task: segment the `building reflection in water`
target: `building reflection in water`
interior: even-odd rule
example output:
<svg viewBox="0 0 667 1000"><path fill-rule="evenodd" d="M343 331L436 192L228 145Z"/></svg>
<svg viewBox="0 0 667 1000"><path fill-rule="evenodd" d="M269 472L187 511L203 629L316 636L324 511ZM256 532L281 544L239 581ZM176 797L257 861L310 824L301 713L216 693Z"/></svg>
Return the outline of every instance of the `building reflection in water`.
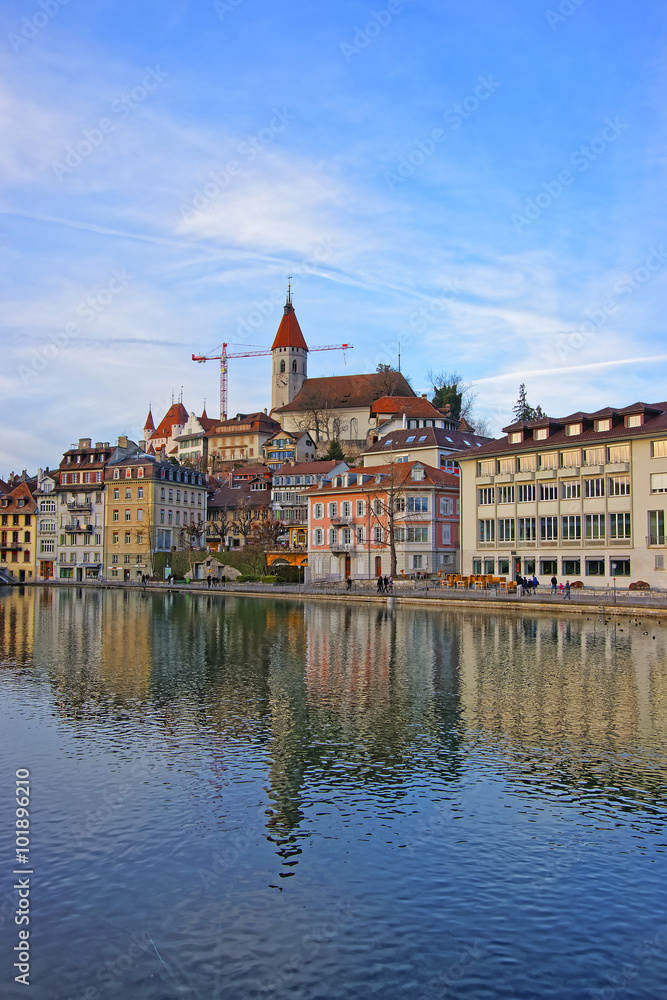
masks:
<svg viewBox="0 0 667 1000"><path fill-rule="evenodd" d="M177 595L55 587L5 591L0 599L0 663L6 671L22 665L42 671L50 684L58 711L67 719L119 717L158 719L164 749L183 740L183 718L208 741L213 794L219 794L221 823L224 815L223 789L229 748L243 744L260 757L266 782L266 831L289 877L312 827L311 817L324 809L346 823L345 802L365 795L369 810L399 812L421 786L436 798L489 753L504 763L512 780L530 784L537 794L600 794L627 798L628 809L654 810L665 783L665 764L645 750L654 742L664 747L667 727L667 624L647 627L615 619L462 613L408 606L241 599L218 595Z"/></svg>

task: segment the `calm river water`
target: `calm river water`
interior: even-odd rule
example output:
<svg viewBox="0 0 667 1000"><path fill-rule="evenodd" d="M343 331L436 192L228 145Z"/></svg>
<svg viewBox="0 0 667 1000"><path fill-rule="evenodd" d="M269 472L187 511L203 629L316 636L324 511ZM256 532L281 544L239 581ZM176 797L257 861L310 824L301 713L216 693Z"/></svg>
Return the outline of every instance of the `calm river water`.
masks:
<svg viewBox="0 0 667 1000"><path fill-rule="evenodd" d="M667 770L667 623L573 617L511 616L420 608L44 588L0 591L0 706L2 757L0 837L1 996L53 1000L162 1000L166 998L335 1000L577 998L659 1000L667 984L667 844L665 802ZM14 774L21 767L31 771L30 989L15 983Z"/></svg>

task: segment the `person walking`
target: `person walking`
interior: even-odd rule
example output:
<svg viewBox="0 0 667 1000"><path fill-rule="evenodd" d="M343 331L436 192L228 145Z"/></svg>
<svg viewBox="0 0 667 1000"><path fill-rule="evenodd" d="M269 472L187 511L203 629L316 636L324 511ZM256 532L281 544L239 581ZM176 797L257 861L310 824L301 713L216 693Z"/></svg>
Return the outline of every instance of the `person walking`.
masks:
<svg viewBox="0 0 667 1000"><path fill-rule="evenodd" d="M538 586L539 586L539 582L535 574L534 573L532 580L532 587L533 593L535 596Z"/></svg>
<svg viewBox="0 0 667 1000"><path fill-rule="evenodd" d="M389 580L388 576L384 575L383 582L384 592L387 593L389 592Z"/></svg>
<svg viewBox="0 0 667 1000"><path fill-rule="evenodd" d="M390 575L388 579L388 588L391 593L393 590L393 577Z"/></svg>
<svg viewBox="0 0 667 1000"><path fill-rule="evenodd" d="M519 574L517 574L516 582L517 584L517 597L521 598L523 595L523 589L524 581L523 577Z"/></svg>
<svg viewBox="0 0 667 1000"><path fill-rule="evenodd" d="M352 581L351 576L348 576L346 582L346 589L347 591L351 591L352 587Z"/></svg>
<svg viewBox="0 0 667 1000"><path fill-rule="evenodd" d="M566 580L564 591L564 599L571 600L571 589L569 580Z"/></svg>
<svg viewBox="0 0 667 1000"><path fill-rule="evenodd" d="M552 577L550 581L551 587L551 591L552 595L557 593L557 588L558 582L556 576L552 576Z"/></svg>
<svg viewBox="0 0 667 1000"><path fill-rule="evenodd" d="M377 591L378 593L382 593L383 589L383 578L382 576L378 576L377 581Z"/></svg>

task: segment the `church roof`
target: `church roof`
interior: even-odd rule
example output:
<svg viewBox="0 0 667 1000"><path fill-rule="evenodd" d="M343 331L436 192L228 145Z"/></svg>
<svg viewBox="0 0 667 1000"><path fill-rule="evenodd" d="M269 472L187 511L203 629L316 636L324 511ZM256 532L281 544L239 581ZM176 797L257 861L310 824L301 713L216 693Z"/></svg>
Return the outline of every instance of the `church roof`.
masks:
<svg viewBox="0 0 667 1000"><path fill-rule="evenodd" d="M188 422L189 414L181 402L172 404L165 415L152 436L156 438L167 437L171 436L173 426L176 424L182 425Z"/></svg>
<svg viewBox="0 0 667 1000"><path fill-rule="evenodd" d="M302 333L291 302L289 300L284 307L284 314L282 319L272 346L271 350L282 347L299 347L307 352L308 348Z"/></svg>
<svg viewBox="0 0 667 1000"><path fill-rule="evenodd" d="M289 404L276 408L275 413L288 413L311 409L314 405L318 406L325 405L329 408L342 409L356 407L371 406L377 399L388 395L415 396L410 386L402 374L393 371L367 374L350 375L307 379L296 397Z"/></svg>
<svg viewBox="0 0 667 1000"><path fill-rule="evenodd" d="M155 428L154 422L153 420L151 407L149 407L149 411L144 427L144 431L153 432Z"/></svg>

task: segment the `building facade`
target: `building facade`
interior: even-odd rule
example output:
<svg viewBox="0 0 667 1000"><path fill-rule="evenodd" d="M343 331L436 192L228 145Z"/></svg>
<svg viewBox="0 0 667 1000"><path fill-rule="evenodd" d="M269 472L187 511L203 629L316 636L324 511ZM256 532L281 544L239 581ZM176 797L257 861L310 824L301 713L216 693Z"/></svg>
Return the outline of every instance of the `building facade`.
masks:
<svg viewBox="0 0 667 1000"><path fill-rule="evenodd" d="M120 454L109 462L104 471L106 498L104 530L104 574L107 579L128 581L154 575L156 553L169 553L173 547L178 551L203 547L206 517L206 486L201 472L180 468L169 462L158 462L154 456L138 453L126 458Z"/></svg>
<svg viewBox="0 0 667 1000"><path fill-rule="evenodd" d="M25 582L34 581L36 570L36 550L37 504L27 482L21 482L17 485L0 483L0 579L4 578L16 582Z"/></svg>
<svg viewBox="0 0 667 1000"><path fill-rule="evenodd" d="M391 574L392 535L396 553L396 571L399 576L452 573L458 571L459 523L459 482L457 477L418 462L368 468L354 468L336 477L329 483L309 490L307 495L309 507L308 572L310 581L361 579Z"/></svg>
<svg viewBox="0 0 667 1000"><path fill-rule="evenodd" d="M232 467L234 463L256 462L261 459L263 446L280 428L280 424L262 411L249 414L238 413L235 417L215 424L205 435L208 459L207 460L208 470L214 473L219 469L227 469Z"/></svg>
<svg viewBox="0 0 667 1000"><path fill-rule="evenodd" d="M464 573L493 573L515 579L518 575L577 580L592 586L626 585L641 580L658 587L665 587L665 495L667 491L667 403L637 404L624 408L574 413L564 418L515 423L504 428L505 436L469 453L457 453L461 469L462 513L462 565Z"/></svg>
<svg viewBox="0 0 667 1000"><path fill-rule="evenodd" d="M57 472L55 495L57 533L55 540L55 578L62 581L95 579L102 575L104 544L104 468L116 449L107 442L98 442L93 446L90 439L82 438L65 453ZM44 497L45 518L40 520L40 555L51 554L45 550L50 545L47 537L50 524L51 501Z"/></svg>
<svg viewBox="0 0 667 1000"><path fill-rule="evenodd" d="M299 464L315 460L315 445L306 431L292 433L288 431L279 430L262 446L264 460L272 472L289 462Z"/></svg>

